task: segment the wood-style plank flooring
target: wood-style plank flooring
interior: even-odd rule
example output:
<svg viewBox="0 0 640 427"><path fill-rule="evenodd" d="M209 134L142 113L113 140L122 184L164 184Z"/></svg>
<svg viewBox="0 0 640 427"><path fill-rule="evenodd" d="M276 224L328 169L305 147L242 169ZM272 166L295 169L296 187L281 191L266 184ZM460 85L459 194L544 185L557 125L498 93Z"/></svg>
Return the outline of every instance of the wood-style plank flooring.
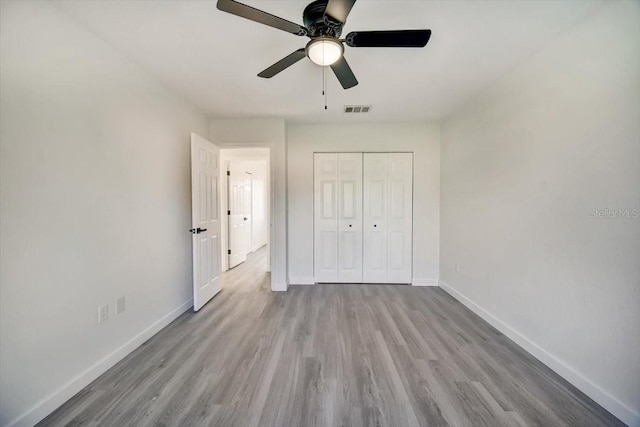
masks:
<svg viewBox="0 0 640 427"><path fill-rule="evenodd" d="M39 425L144 426L448 426L614 426L622 423L440 289L384 285L335 285L295 286L285 293L271 293L268 274L264 270L266 252L264 248L223 276L223 291L198 313L184 314L42 421Z"/></svg>

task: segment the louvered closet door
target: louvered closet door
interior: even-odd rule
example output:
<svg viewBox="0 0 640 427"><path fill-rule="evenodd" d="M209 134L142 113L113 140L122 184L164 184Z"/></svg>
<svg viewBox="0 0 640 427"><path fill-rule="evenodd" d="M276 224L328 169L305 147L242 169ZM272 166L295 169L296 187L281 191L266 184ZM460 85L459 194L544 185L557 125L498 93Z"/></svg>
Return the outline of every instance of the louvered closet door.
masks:
<svg viewBox="0 0 640 427"><path fill-rule="evenodd" d="M337 205L338 197L338 153L315 153L314 158L314 273L316 282L338 282L338 209Z"/></svg>
<svg viewBox="0 0 640 427"><path fill-rule="evenodd" d="M345 283L361 283L363 279L362 246L362 153L338 153L338 231L339 235L338 242L338 282Z"/></svg>
<svg viewBox="0 0 640 427"><path fill-rule="evenodd" d="M412 267L412 153L364 153L364 178L363 223L364 243L363 279L365 283L411 283Z"/></svg>

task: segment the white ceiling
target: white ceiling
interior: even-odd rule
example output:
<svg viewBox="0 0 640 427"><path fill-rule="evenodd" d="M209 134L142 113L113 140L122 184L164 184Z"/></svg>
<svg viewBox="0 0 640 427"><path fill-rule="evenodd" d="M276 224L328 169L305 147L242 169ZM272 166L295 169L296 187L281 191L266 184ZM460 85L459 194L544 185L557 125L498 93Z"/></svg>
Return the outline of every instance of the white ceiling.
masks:
<svg viewBox="0 0 640 427"><path fill-rule="evenodd" d="M332 74L327 74L329 110L325 111L322 94L322 68L305 59L271 79L258 78L256 74L293 51L304 46L308 40L219 11L214 0L71 1L57 0L57 5L150 73L212 117L283 117L289 121L308 122L393 121L441 120L459 105L545 45L601 4L604 0L450 1L359 0L355 5L343 30L343 35L355 30L371 30L428 28L432 30L431 39L425 49L346 48L346 57L359 81L359 86L344 91ZM303 8L312 0L263 0L245 2L252 6L301 24ZM373 112L361 116L341 113L344 104L373 104Z"/></svg>

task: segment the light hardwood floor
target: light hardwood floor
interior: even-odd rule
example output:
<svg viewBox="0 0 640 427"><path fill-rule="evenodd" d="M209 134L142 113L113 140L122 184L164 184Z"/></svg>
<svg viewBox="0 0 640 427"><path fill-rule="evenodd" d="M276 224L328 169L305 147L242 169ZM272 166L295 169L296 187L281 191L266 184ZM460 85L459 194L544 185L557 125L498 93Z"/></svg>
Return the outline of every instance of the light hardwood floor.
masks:
<svg viewBox="0 0 640 427"><path fill-rule="evenodd" d="M438 288L382 285L337 285L295 286L285 293L271 293L264 268L266 253L264 247L243 264L224 274L223 291L198 313L184 314L42 421L39 425L160 426L474 426L612 426L623 424L527 353Z"/></svg>

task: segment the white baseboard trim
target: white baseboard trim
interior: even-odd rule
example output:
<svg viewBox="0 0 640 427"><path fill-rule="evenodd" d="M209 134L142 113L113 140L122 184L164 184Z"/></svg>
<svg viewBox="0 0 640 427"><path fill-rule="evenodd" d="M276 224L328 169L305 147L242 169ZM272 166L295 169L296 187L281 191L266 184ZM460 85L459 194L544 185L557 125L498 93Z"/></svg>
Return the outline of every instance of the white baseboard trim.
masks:
<svg viewBox="0 0 640 427"><path fill-rule="evenodd" d="M291 277L289 281L290 286L291 285L314 285L315 283L315 278L313 277Z"/></svg>
<svg viewBox="0 0 640 427"><path fill-rule="evenodd" d="M254 245L251 249L251 251L252 253L260 249L265 246L266 246L266 241L265 243L261 243L257 245Z"/></svg>
<svg viewBox="0 0 640 427"><path fill-rule="evenodd" d="M40 401L30 409L10 422L6 427L23 426L33 426L43 419L113 366L186 311L193 306L193 300L190 299L156 321L130 340L61 387Z"/></svg>
<svg viewBox="0 0 640 427"><path fill-rule="evenodd" d="M288 290L289 284L288 282L275 282L272 278L271 286L271 290L275 292L285 292Z"/></svg>
<svg viewBox="0 0 640 427"><path fill-rule="evenodd" d="M289 280L289 285L315 285L315 277L291 277ZM438 286L438 279L419 279L415 278L411 282L412 286Z"/></svg>
<svg viewBox="0 0 640 427"><path fill-rule="evenodd" d="M436 279L427 279L413 278L411 282L412 286L438 286L438 280Z"/></svg>
<svg viewBox="0 0 640 427"><path fill-rule="evenodd" d="M454 298L516 343L536 358L569 382L630 427L640 427L640 415L613 396L595 384L568 365L490 313L443 281L439 281L439 286Z"/></svg>

